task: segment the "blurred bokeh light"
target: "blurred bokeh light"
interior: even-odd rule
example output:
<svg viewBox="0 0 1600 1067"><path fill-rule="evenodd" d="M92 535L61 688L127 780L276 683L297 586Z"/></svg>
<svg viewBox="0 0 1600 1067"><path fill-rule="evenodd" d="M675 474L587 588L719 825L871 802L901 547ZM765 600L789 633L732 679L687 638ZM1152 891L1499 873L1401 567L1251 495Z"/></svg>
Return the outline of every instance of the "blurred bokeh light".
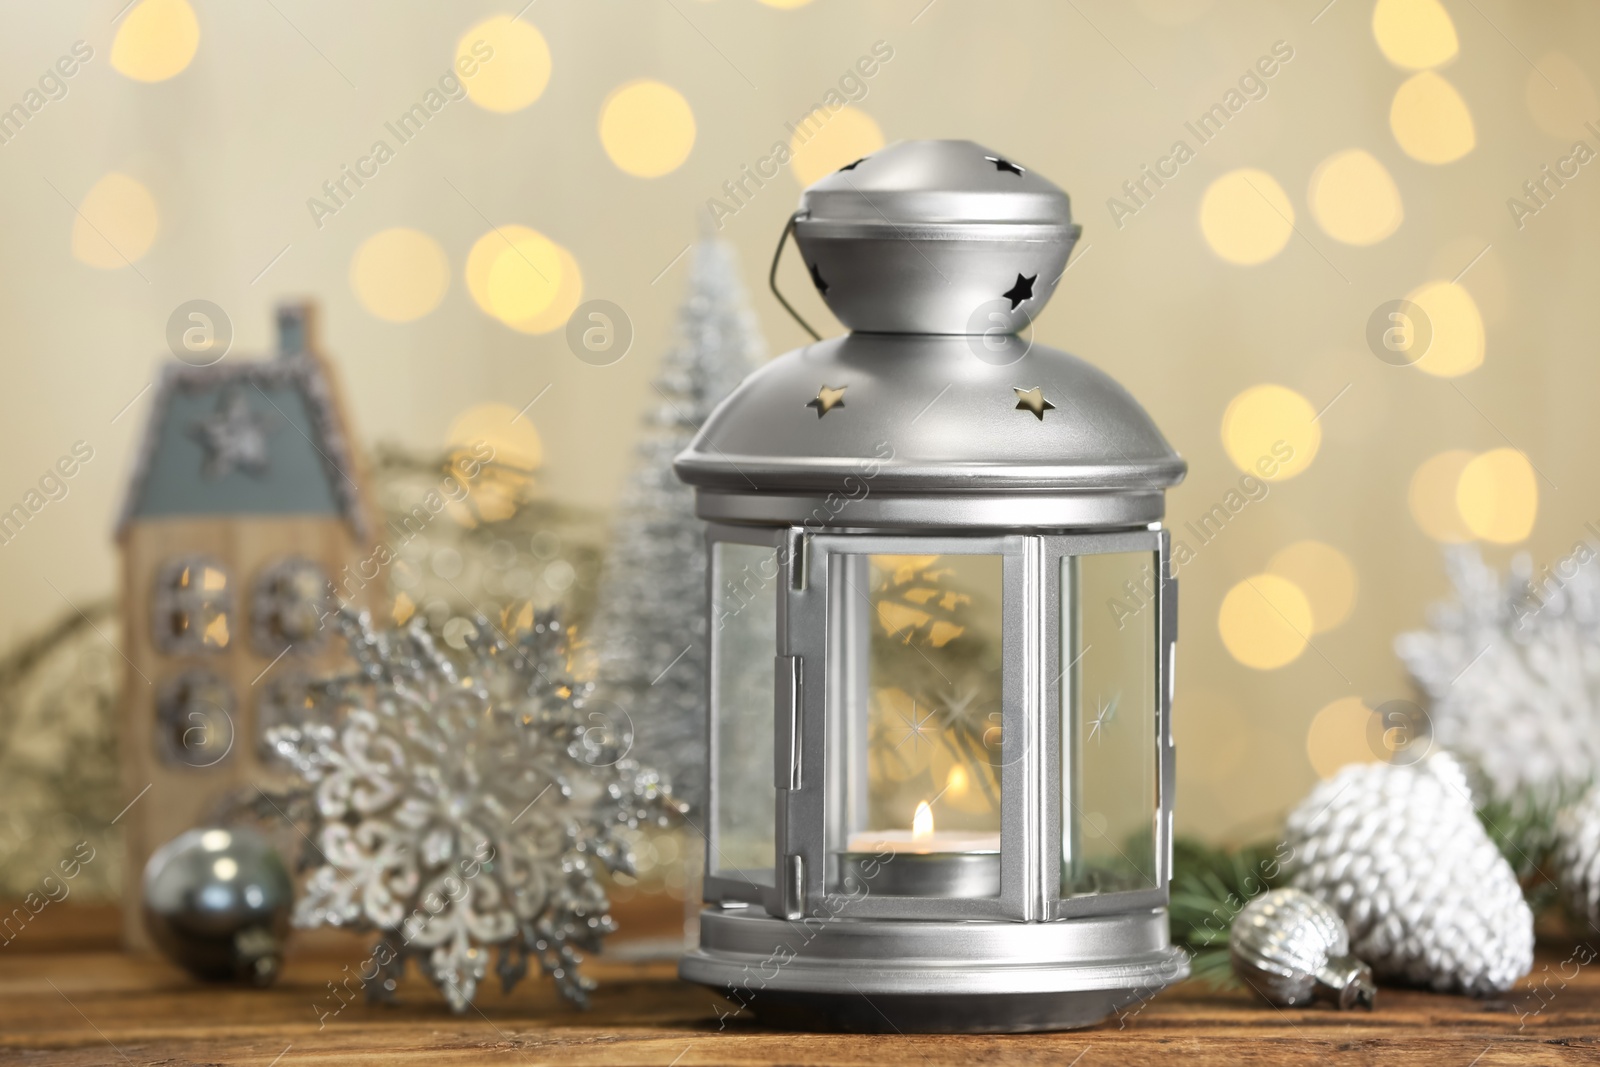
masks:
<svg viewBox="0 0 1600 1067"><path fill-rule="evenodd" d="M437 307L448 289L451 271L443 250L433 238L414 229L397 227L380 231L363 242L352 259L350 270L351 285L363 307L378 318L395 323L410 322L427 314Z"/></svg>
<svg viewBox="0 0 1600 1067"><path fill-rule="evenodd" d="M1248 577L1232 587L1223 599L1218 616L1218 628L1227 650L1240 664L1260 670L1276 669L1293 662L1305 650L1313 623L1312 609L1306 595L1295 583L1279 575L1263 573Z"/></svg>

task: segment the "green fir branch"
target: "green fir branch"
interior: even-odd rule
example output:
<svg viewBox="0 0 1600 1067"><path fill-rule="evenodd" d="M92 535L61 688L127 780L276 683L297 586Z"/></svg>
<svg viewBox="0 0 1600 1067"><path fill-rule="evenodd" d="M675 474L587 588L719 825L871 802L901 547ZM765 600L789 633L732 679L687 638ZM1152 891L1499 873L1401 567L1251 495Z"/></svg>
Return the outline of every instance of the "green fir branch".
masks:
<svg viewBox="0 0 1600 1067"><path fill-rule="evenodd" d="M1542 789L1527 789L1508 797L1491 798L1478 807L1477 814L1489 836L1516 873L1526 899L1536 917L1560 902L1560 892L1550 876L1558 844L1556 817L1560 810L1580 798L1590 786L1587 782L1575 785L1556 785Z"/></svg>
<svg viewBox="0 0 1600 1067"><path fill-rule="evenodd" d="M1190 837L1174 841L1169 913L1172 942L1190 954L1190 976L1218 989L1236 984L1231 972L1227 943L1233 920L1249 901L1281 884L1285 876L1279 844L1264 841L1238 848L1213 845Z"/></svg>

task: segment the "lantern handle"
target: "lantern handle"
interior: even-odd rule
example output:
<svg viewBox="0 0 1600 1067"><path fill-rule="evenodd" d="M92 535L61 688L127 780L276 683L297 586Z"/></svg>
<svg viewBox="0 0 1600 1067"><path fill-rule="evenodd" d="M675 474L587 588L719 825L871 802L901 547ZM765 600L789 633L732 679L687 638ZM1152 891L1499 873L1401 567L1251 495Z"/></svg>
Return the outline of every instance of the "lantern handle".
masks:
<svg viewBox="0 0 1600 1067"><path fill-rule="evenodd" d="M789 219L783 231L776 249L769 274L769 286L773 294L788 313L815 341L821 341L820 336L788 301L779 290L777 282L777 272L783 249L796 225L801 213L797 210Z"/></svg>

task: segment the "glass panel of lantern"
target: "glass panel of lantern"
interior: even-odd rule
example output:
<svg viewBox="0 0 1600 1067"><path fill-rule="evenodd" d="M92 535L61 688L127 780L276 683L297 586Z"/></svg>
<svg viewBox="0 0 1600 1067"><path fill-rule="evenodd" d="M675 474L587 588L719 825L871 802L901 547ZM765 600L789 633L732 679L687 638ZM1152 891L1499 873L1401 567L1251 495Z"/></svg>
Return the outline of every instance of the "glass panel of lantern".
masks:
<svg viewBox="0 0 1600 1067"><path fill-rule="evenodd" d="M1158 793L1159 633L1158 597L1129 593L1155 590L1160 557L1154 552L1117 552L1061 558L1061 662L1065 667L1061 692L1062 780L1062 897L1157 888Z"/></svg>
<svg viewBox="0 0 1600 1067"><path fill-rule="evenodd" d="M895 555L842 553L832 557L842 579L834 587L842 644L838 661L846 665L836 728L843 734L833 794L841 799L842 825L830 843L832 889L849 891L869 880L875 895L986 898L1000 894L1002 645L1002 556L989 554Z"/></svg>
<svg viewBox="0 0 1600 1067"><path fill-rule="evenodd" d="M775 657L777 652L778 558L776 547L718 541L711 548L712 746L716 804L713 820L711 870L714 876L773 886L776 866L774 757Z"/></svg>

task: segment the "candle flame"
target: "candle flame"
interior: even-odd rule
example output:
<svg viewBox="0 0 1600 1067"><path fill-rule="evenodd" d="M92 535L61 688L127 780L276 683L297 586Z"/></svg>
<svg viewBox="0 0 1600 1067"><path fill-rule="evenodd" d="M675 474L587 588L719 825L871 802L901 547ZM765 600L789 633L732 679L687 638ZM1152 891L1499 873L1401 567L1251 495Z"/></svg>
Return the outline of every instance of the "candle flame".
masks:
<svg viewBox="0 0 1600 1067"><path fill-rule="evenodd" d="M925 801L921 801L916 808L912 822L912 837L914 841L926 840L932 837L934 833L934 822L933 815L930 805Z"/></svg>

